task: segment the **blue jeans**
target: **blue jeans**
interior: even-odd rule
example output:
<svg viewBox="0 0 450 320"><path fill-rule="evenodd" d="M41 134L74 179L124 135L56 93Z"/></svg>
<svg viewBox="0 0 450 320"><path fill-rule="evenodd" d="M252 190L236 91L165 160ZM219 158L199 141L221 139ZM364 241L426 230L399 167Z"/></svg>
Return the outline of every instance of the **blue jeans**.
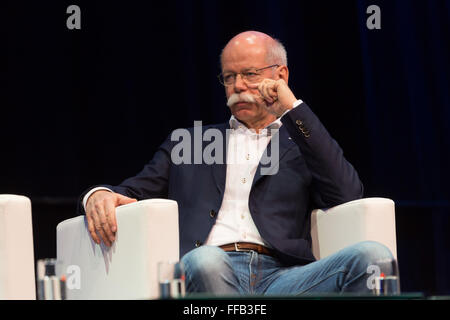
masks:
<svg viewBox="0 0 450 320"><path fill-rule="evenodd" d="M284 266L275 258L252 251L246 252L226 252L216 246L202 246L187 253L182 259L185 266L186 276L186 292L191 293L203 293L228 296L239 295L288 295L350 292L363 294L372 292L375 275L382 272L386 275L391 275L395 272L394 259L389 249L380 243L369 241L365 241L345 248L334 254L309 264L301 266Z"/></svg>

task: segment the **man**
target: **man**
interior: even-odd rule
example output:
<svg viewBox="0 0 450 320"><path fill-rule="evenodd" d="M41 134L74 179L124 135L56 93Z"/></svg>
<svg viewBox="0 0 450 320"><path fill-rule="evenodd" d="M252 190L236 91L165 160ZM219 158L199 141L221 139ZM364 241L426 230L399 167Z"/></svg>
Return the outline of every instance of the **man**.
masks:
<svg viewBox="0 0 450 320"><path fill-rule="evenodd" d="M179 206L180 252L186 271L187 291L229 295L234 294L297 294L309 292L367 292L368 266L376 263L385 274L392 273L392 255L386 247L374 242L363 242L345 249L333 255L315 262L310 247L310 213L312 208L330 207L362 197L363 187L354 168L344 159L342 151L307 105L295 97L288 85L288 73L286 53L281 43L265 34L253 30L236 35L224 48L221 57L222 72L220 78L225 87L228 104L232 114L229 123L210 126L226 135L224 163L218 161L212 164L173 163L175 143L173 136L163 143L152 159L137 176L127 179L118 186L104 186L92 189L82 196L91 235L95 242L110 246L117 230L114 207L138 200L150 198L169 198L177 201ZM263 175L261 160L266 147L277 151L276 168ZM187 132L195 133L195 127Z"/></svg>

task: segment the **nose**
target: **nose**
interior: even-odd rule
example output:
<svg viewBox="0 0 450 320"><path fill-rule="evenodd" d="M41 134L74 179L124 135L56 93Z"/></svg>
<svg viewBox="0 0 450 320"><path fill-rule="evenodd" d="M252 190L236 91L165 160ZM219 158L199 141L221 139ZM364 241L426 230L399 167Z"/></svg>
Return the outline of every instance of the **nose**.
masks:
<svg viewBox="0 0 450 320"><path fill-rule="evenodd" d="M248 89L248 88L241 74L237 74L235 79L234 86L234 91L238 93L244 91Z"/></svg>

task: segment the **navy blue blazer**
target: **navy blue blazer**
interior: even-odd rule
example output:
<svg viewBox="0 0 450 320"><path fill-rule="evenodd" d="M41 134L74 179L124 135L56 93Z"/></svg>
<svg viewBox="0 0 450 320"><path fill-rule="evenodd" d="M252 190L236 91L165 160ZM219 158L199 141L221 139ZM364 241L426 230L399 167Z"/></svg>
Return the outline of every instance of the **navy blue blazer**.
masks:
<svg viewBox="0 0 450 320"><path fill-rule="evenodd" d="M261 170L262 164L260 163L252 184L249 200L249 207L253 220L261 235L275 250L279 259L287 265L304 264L314 261L311 249L310 224L310 214L312 209L330 207L363 197L363 187L357 173L351 164L343 157L343 151L306 104L303 103L280 118L283 124L278 132L279 137L279 161L278 172L273 175L262 175ZM180 256L203 244L215 222L224 195L226 174L226 163L202 164L174 164L171 160L172 149L179 141L171 141L170 135L159 148L150 162L135 176L127 179L117 186L104 185L115 192L140 200L151 198L165 198L177 200L179 208L180 243ZM229 123L201 127L202 131L212 128L220 130L225 138ZM211 142L202 142L205 146ZM188 130L193 134L194 128ZM226 159L225 151L222 160Z"/></svg>

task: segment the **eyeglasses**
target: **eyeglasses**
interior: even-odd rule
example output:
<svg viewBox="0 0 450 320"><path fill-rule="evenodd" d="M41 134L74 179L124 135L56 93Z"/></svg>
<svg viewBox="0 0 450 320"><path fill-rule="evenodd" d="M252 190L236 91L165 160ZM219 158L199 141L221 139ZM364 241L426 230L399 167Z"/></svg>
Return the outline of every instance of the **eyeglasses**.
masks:
<svg viewBox="0 0 450 320"><path fill-rule="evenodd" d="M221 84L225 86L230 86L234 84L236 80L237 75L240 74L243 81L247 84L254 84L259 82L263 80L262 71L274 67L280 67L277 63L269 66L257 69L247 69L239 73L229 72L222 73L217 76Z"/></svg>

